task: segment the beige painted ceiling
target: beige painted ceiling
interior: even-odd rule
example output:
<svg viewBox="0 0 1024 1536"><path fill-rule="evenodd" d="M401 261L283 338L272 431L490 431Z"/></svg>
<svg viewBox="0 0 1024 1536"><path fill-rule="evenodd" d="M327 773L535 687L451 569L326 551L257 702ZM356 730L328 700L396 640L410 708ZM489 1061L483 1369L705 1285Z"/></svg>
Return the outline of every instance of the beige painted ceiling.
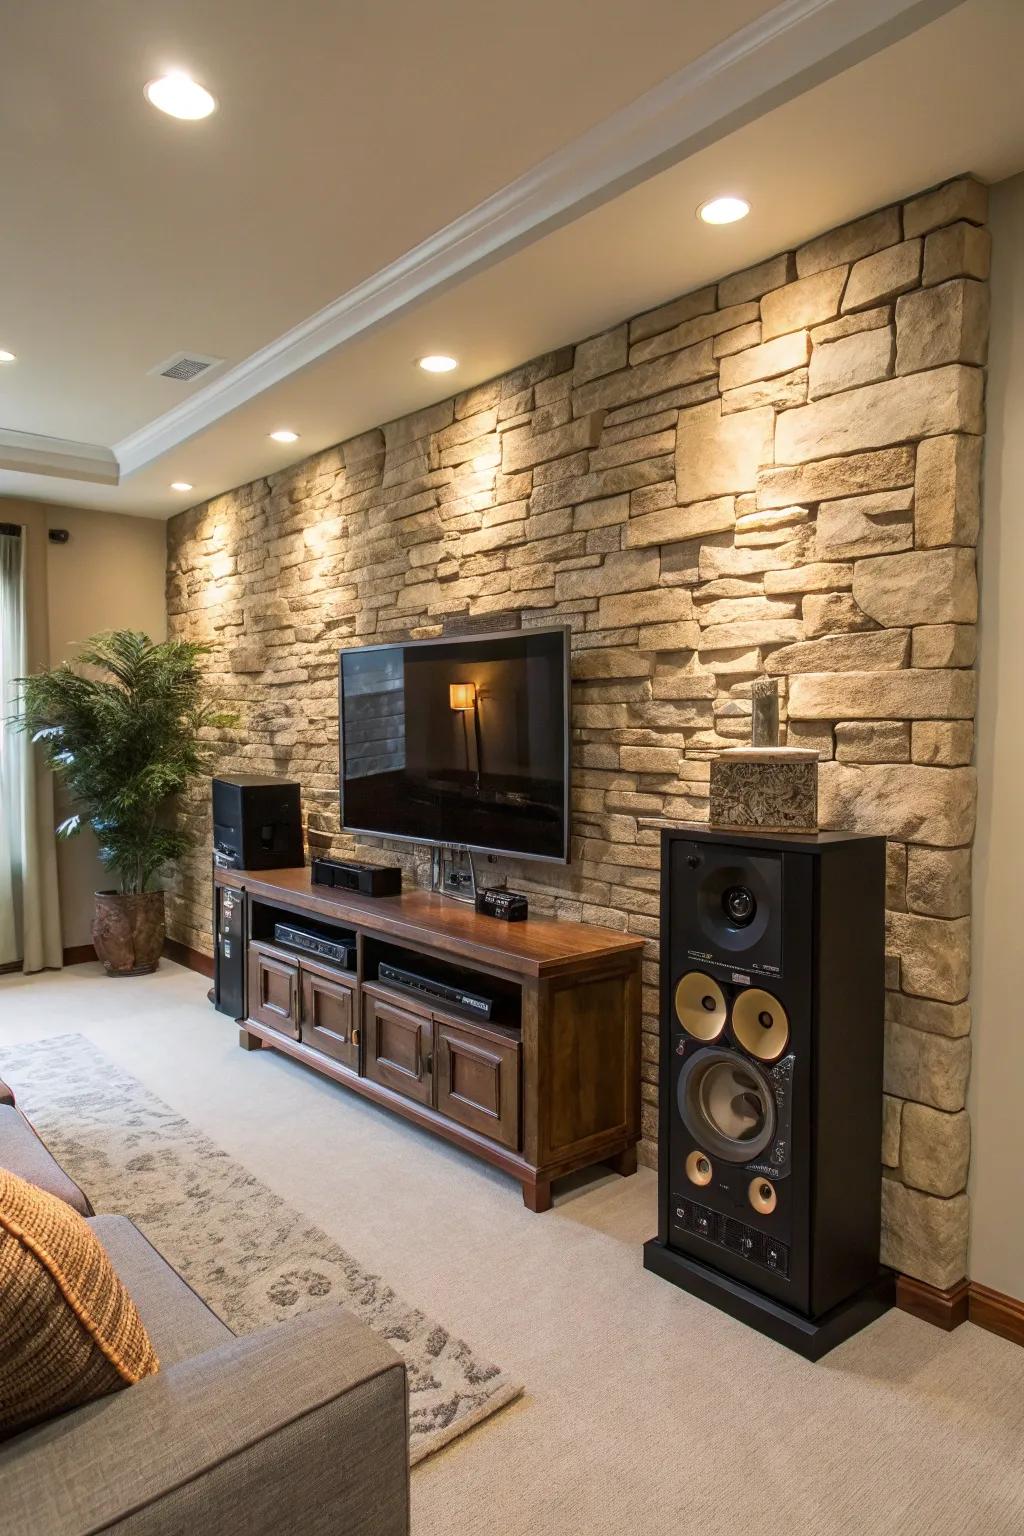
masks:
<svg viewBox="0 0 1024 1536"><path fill-rule="evenodd" d="M188 394L145 371L175 350L192 348L240 362L715 44L769 10L763 3L678 4L678 0L523 0L514 8L455 3L272 6L257 0L172 5L173 32L150 0L55 1L14 9L0 67L0 269L0 344L18 352L18 364L0 371L0 426L112 445L159 417ZM0 470L0 492L160 516L246 480L782 248L867 209L966 169L993 182L1024 168L1024 124L1017 63L1024 54L1024 7L1019 0L971 0L688 155L677 163L439 291L278 382L113 487ZM204 124L161 119L141 101L141 83L170 64L187 67L217 93L221 110ZM743 224L711 230L693 217L697 203L723 188L744 193L754 210ZM412 360L430 349L454 352L461 369L441 382L419 373ZM281 450L265 434L284 422L302 432L300 444ZM190 498L167 491L177 477L195 484Z"/></svg>

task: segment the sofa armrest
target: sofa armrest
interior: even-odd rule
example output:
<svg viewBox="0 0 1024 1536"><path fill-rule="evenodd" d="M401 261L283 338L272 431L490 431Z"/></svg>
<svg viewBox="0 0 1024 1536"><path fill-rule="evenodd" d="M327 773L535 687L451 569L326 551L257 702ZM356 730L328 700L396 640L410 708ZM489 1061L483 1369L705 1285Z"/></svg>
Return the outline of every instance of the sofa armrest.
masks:
<svg viewBox="0 0 1024 1536"><path fill-rule="evenodd" d="M14 1106L15 1102L15 1098L14 1091L0 1078L0 1105Z"/></svg>
<svg viewBox="0 0 1024 1536"><path fill-rule="evenodd" d="M5 1536L86 1536L111 1529L127 1536L282 1536L293 1531L308 1536L405 1536L409 1529L407 1392L404 1364L385 1342L339 1308L330 1307L231 1341L0 1445L0 1508Z"/></svg>

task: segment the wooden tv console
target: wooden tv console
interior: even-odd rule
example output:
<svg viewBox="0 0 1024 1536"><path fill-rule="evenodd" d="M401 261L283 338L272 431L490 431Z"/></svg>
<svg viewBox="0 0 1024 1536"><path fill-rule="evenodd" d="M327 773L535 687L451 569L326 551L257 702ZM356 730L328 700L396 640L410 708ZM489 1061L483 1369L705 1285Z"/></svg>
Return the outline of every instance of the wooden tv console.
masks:
<svg viewBox="0 0 1024 1536"><path fill-rule="evenodd" d="M258 872L217 870L216 883L246 892L247 1015L241 1023L240 1044L250 1050L264 1045L280 1050L512 1175L522 1186L524 1203L535 1213L550 1209L552 1179L604 1162L623 1175L635 1172L640 1126L640 967L643 939L601 928L540 917L507 924L444 896L416 890L378 899L312 885L308 868ZM493 1018L486 1023L378 979L378 967L386 962L462 985L494 999ZM354 935L356 962L354 971L307 956L274 941L274 924L281 921L316 929L325 937Z"/></svg>

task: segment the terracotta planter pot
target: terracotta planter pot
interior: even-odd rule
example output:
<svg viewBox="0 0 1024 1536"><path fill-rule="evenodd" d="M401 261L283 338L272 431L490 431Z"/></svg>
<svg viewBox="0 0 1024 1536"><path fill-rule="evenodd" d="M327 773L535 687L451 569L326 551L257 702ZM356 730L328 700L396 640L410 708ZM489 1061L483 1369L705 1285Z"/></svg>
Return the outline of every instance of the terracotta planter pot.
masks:
<svg viewBox="0 0 1024 1536"><path fill-rule="evenodd" d="M158 966L165 938L164 891L154 891L136 895L123 895L113 892L96 892L92 939L97 956L102 962L108 975L115 976L141 975L153 972Z"/></svg>

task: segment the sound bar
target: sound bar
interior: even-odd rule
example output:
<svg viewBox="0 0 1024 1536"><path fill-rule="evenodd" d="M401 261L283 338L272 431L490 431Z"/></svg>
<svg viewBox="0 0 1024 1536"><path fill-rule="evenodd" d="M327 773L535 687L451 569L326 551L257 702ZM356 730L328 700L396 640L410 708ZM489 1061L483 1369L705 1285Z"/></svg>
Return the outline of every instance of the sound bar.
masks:
<svg viewBox="0 0 1024 1536"><path fill-rule="evenodd" d="M378 969L379 980L452 1008L456 1008L482 1019L489 1020L492 1014L493 1002L488 997L411 972L382 960Z"/></svg>
<svg viewBox="0 0 1024 1536"><path fill-rule="evenodd" d="M326 858L317 858L312 861L311 870L312 883L375 897L383 897L401 894L402 886L402 872L399 866L379 866L357 861L345 861Z"/></svg>

